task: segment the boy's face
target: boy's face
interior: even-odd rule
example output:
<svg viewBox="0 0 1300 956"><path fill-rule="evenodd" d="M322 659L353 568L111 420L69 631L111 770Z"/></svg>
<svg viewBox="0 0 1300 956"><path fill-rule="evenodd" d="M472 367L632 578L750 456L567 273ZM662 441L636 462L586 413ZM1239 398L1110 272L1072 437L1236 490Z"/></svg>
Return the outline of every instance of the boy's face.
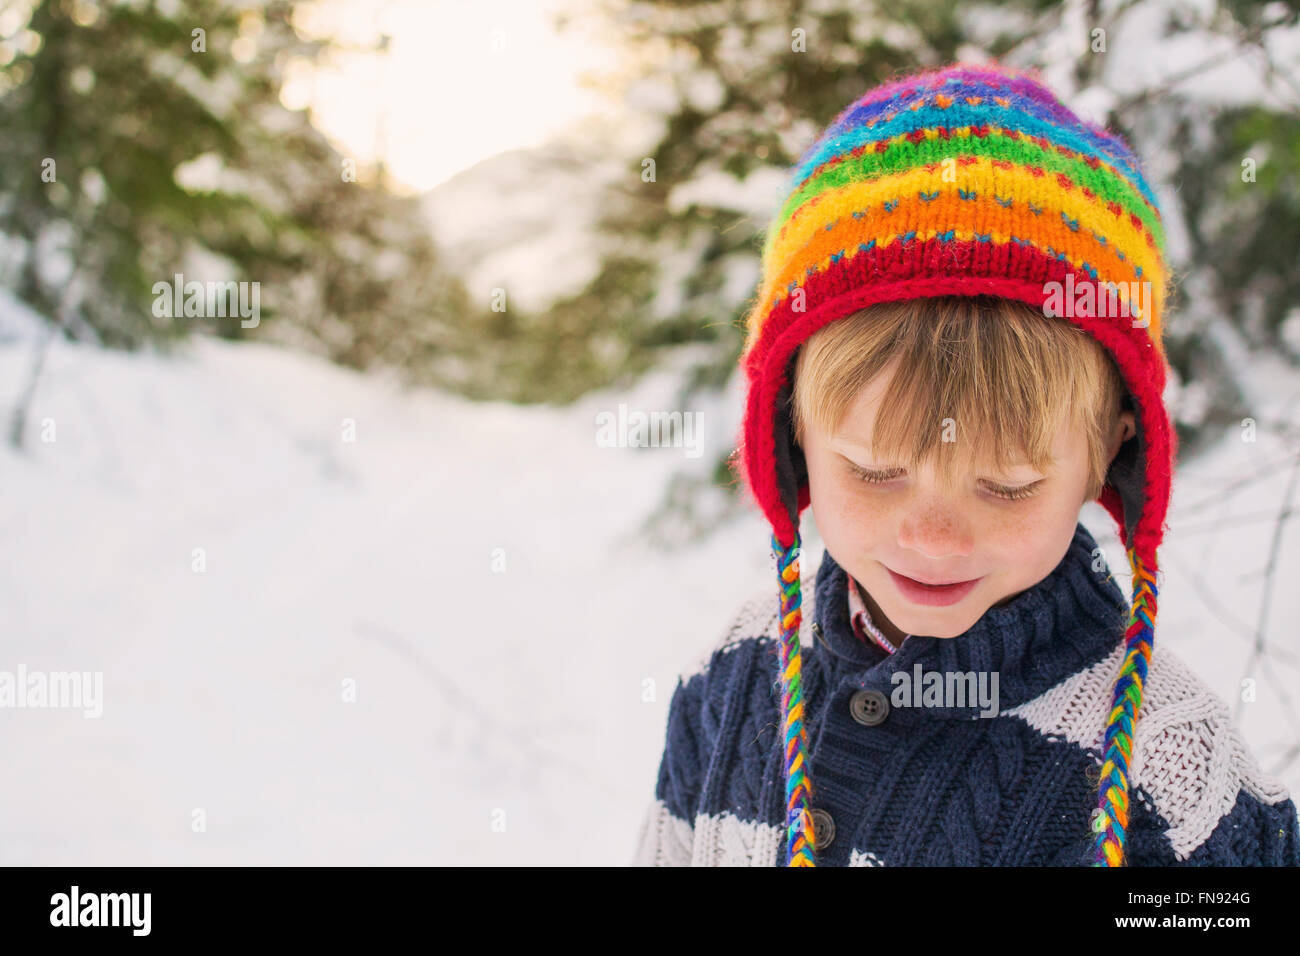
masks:
<svg viewBox="0 0 1300 956"><path fill-rule="evenodd" d="M876 409L895 370L892 364L856 395L836 433L828 434L809 421L802 445L808 468L810 504L826 548L866 592L866 603L874 623L895 642L910 634L945 638L963 635L991 606L1004 603L1048 576L1069 549L1087 489L1089 447L1082 431L1068 426L1058 431L1053 449L1054 463L1041 472L1024 463L1004 472L969 464L954 489L943 490L929 461L914 475L897 462L874 459L870 450ZM1115 424L1110 449L1111 458L1122 440L1133 433L1133 413L1125 410ZM930 590L907 581L907 577L930 583L975 582L964 587ZM998 495L1009 490L1030 495L1015 501ZM879 484L863 479L861 470L887 479ZM963 440L957 421L957 441Z"/></svg>

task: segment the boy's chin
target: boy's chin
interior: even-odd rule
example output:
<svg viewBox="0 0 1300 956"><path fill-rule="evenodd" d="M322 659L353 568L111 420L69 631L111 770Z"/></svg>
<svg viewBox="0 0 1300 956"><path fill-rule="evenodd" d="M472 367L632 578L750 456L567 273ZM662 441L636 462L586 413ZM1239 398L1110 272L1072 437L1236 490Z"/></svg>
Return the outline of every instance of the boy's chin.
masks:
<svg viewBox="0 0 1300 956"><path fill-rule="evenodd" d="M954 605L946 607L911 607L901 610L896 617L884 608L886 615L904 634L947 639L959 637L966 633L979 619L987 608L982 606L970 607Z"/></svg>

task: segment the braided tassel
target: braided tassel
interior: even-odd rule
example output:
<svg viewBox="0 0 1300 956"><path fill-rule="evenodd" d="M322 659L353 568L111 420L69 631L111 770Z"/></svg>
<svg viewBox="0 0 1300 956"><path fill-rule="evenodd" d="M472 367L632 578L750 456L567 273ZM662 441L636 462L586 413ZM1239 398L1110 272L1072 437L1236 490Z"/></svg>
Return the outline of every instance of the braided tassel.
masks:
<svg viewBox="0 0 1300 956"><path fill-rule="evenodd" d="M1094 846L1093 866L1123 866L1129 803L1129 763L1132 753L1132 743L1152 649L1157 588L1153 569L1146 569L1134 548L1128 548L1128 555L1133 574L1133 605L1126 632L1126 654L1114 687L1112 708L1108 716L1105 734L1104 761L1101 769L1098 808L1093 812Z"/></svg>
<svg viewBox="0 0 1300 956"><path fill-rule="evenodd" d="M812 796L812 782L805 772L807 744L804 726L799 632L802 619L799 556L800 538L797 531L792 546L786 550L772 535L772 546L777 558L781 594L780 613L781 696L784 728L788 839L786 866L815 866L815 841L809 804Z"/></svg>

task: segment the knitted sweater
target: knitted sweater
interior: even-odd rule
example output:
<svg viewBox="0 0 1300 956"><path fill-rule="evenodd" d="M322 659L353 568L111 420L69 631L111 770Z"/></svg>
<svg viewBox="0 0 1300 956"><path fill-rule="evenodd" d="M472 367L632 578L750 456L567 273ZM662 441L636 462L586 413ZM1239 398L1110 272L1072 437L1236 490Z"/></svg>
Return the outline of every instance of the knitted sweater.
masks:
<svg viewBox="0 0 1300 956"><path fill-rule="evenodd" d="M1122 653L1127 602L1107 568L1092 571L1094 539L1080 523L1067 553L1051 574L1004 605L992 607L964 634L952 640L911 635L893 655L854 636L849 619L846 571L826 552L815 578L804 578L800 644L818 865L1085 865L1091 862L1089 830L1112 686ZM716 647L680 676L668 709L667 736L655 792L638 832L633 865L780 866L786 840L780 723L777 602L767 587L745 604ZM1155 643L1136 732L1128 836L1128 865L1300 865L1300 828L1295 805L1283 784L1257 766L1223 703L1173 652ZM900 695L901 676L924 679L926 672L997 674L996 713L974 700Z"/></svg>

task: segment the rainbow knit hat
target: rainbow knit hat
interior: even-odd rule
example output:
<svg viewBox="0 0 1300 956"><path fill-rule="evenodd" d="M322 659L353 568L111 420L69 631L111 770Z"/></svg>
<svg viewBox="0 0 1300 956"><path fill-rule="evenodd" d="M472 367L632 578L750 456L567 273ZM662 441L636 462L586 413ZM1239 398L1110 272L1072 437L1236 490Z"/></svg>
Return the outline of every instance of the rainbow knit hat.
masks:
<svg viewBox="0 0 1300 956"><path fill-rule="evenodd" d="M1076 116L1045 87L1037 73L996 64L958 64L916 73L871 90L841 113L794 168L788 194L765 238L760 289L747 319L747 339L741 360L748 390L743 428L731 463L772 525L780 588L781 641L780 672L785 749L789 865L815 865L800 669L799 515L810 502L806 464L793 436L789 412L795 356L800 343L829 323L875 303L941 295L990 295L1019 301L1072 322L1098 340L1113 357L1135 404L1136 435L1121 445L1098 500L1115 519L1132 569L1132 608L1125 632L1126 647L1104 733L1104 759L1092 825L1096 865L1124 865L1133 735L1154 638L1157 586L1157 550L1164 532L1177 439L1162 399L1167 367L1160 331L1168 277L1160 212L1135 155L1120 137ZM1075 291L1077 306L1061 312L1051 302L1062 288ZM1147 284L1146 306L1124 295ZM1080 293L1087 285L1096 309Z"/></svg>

